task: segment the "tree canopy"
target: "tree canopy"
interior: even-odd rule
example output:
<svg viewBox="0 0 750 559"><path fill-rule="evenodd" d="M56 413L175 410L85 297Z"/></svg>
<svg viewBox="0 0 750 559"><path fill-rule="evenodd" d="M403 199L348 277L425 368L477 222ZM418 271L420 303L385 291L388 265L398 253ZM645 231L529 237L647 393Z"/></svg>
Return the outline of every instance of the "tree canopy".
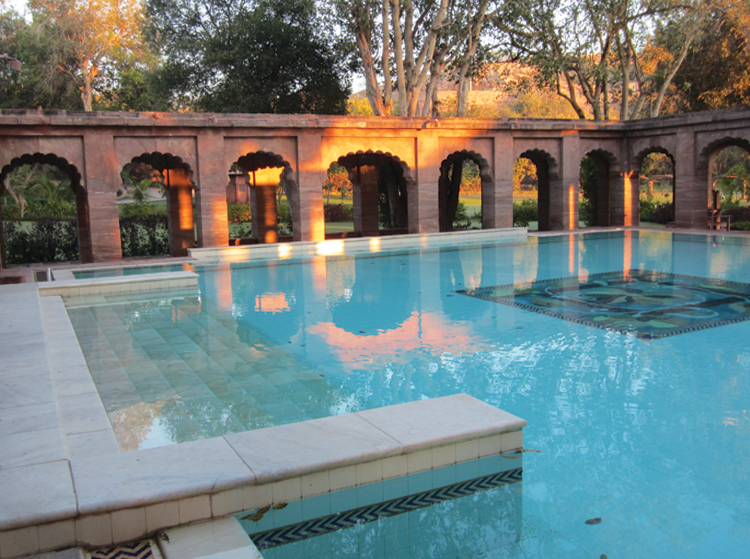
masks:
<svg viewBox="0 0 750 559"><path fill-rule="evenodd" d="M349 92L347 59L340 56L340 46L335 38L327 35L321 17L316 11L314 3L308 0L262 0L256 3L243 2L225 3L220 0L150 0L149 8L151 15L160 14L158 21L152 16L151 34L165 60L160 71L162 84L175 94L180 103L203 110L222 112L311 113L345 114Z"/></svg>
<svg viewBox="0 0 750 559"><path fill-rule="evenodd" d="M0 107L55 108L73 110L155 110L343 114L348 110L363 114L421 117L491 115L478 107L472 89L488 79L486 69L511 61L524 68L521 79L495 88L513 88L519 99L517 108L496 110L497 116L565 114L559 107L544 112L551 94L557 96L577 118L624 120L671 113L746 105L750 100L750 35L750 3L731 0L461 0L103 0L28 0L28 19L0 7L0 49L24 62L20 75L0 66ZM365 78L365 95L349 101L351 75L357 71ZM446 87L454 90L453 98L445 95Z"/></svg>

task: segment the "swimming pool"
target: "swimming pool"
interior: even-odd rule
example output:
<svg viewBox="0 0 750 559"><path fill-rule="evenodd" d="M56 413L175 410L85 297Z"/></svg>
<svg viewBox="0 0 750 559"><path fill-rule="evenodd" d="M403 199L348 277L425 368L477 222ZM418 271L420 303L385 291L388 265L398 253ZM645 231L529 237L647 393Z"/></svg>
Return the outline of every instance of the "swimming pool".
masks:
<svg viewBox="0 0 750 559"><path fill-rule="evenodd" d="M199 292L168 295L106 297L102 300L70 299L69 314L122 447L128 449L143 448L465 391L527 420L525 447L541 450L524 461L523 525L535 527L525 540L547 545L565 556L666 557L741 556L750 538L750 498L743 496L750 481L745 465L750 453L746 397L750 352L743 343L750 333L740 286L750 275L750 246L741 239L642 231L532 238L527 241L348 257L333 255L255 265L219 265L200 270ZM501 300L512 283L534 299L535 310ZM638 279L656 292L617 293L642 271L654 272ZM638 321L671 334L650 339L637 336ZM695 280L664 302L670 283ZM605 321L619 318L620 332ZM594 526L583 522L595 516L603 520ZM550 291L551 279L563 282ZM522 552L504 548L508 557ZM582 306L592 313L581 319Z"/></svg>

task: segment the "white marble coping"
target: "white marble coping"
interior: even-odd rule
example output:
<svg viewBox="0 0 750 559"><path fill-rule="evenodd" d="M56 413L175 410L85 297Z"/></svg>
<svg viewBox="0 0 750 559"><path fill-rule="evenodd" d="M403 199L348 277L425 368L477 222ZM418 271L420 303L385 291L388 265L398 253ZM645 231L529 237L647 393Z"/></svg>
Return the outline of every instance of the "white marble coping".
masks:
<svg viewBox="0 0 750 559"><path fill-rule="evenodd" d="M189 255L197 261L214 262L243 262L255 260L279 260L315 256L328 256L361 253L377 253L382 251L413 248L431 248L509 239L522 239L527 237L527 228L507 228L499 229L478 230L424 234L412 234L317 241L303 241L299 242L188 249Z"/></svg>
<svg viewBox="0 0 750 559"><path fill-rule="evenodd" d="M79 279L66 279L38 284L39 296L73 296L152 291L167 289L175 289L198 286L198 273L187 271L163 272L137 275Z"/></svg>
<svg viewBox="0 0 750 559"><path fill-rule="evenodd" d="M19 435L3 439L0 467L0 557L6 559L75 546L106 546L145 537L160 530L222 517L239 512L470 461L521 448L524 420L464 394L460 394L157 448L127 452L121 450L85 362L61 298L39 297L35 289L24 289L24 302L12 291L7 307L0 304L0 317L28 305L33 316L23 320L29 335L38 330L42 340L40 350L29 354L19 345L24 367L17 370L4 354L0 355L0 374L11 370L16 387L29 384L29 406L50 401L52 411L23 419L30 423ZM4 387L0 375L0 397Z"/></svg>
<svg viewBox="0 0 750 559"><path fill-rule="evenodd" d="M204 522L165 531L165 537L158 538L158 543L163 559L264 559L235 517L227 517L221 519Z"/></svg>
<svg viewBox="0 0 750 559"><path fill-rule="evenodd" d="M145 260L133 263L127 261L123 261L115 264L111 263L96 265L77 266L74 268L51 268L54 281L67 280L82 280L86 278L76 278L74 272L99 272L113 270L118 270L140 268L156 268L172 266L182 264L190 264L195 261L190 258L166 257L169 260L161 259L157 262ZM147 272L147 274L166 273L171 272Z"/></svg>

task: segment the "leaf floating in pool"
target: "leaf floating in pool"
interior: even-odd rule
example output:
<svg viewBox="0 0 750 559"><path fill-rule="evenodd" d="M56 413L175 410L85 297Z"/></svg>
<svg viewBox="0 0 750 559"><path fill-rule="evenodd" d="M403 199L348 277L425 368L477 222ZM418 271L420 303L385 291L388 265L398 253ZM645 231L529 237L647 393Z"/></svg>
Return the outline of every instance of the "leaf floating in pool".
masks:
<svg viewBox="0 0 750 559"><path fill-rule="evenodd" d="M600 559L608 559L608 556L605 554L601 554Z"/></svg>
<svg viewBox="0 0 750 559"><path fill-rule="evenodd" d="M602 519L599 517L595 517L593 518L588 519L584 522L588 525L594 525L598 524L602 522Z"/></svg>
<svg viewBox="0 0 750 559"><path fill-rule="evenodd" d="M502 458L518 459L520 454L531 452L535 453L539 453L542 451L535 449L527 449L523 448L515 450L509 453L501 453Z"/></svg>
<svg viewBox="0 0 750 559"><path fill-rule="evenodd" d="M289 504L287 503L280 503L273 505L273 509L276 510L280 510L284 508Z"/></svg>
<svg viewBox="0 0 750 559"><path fill-rule="evenodd" d="M271 506L265 506L254 513L246 516L242 517L242 520L250 520L254 522L259 522L263 518L264 514L270 510Z"/></svg>

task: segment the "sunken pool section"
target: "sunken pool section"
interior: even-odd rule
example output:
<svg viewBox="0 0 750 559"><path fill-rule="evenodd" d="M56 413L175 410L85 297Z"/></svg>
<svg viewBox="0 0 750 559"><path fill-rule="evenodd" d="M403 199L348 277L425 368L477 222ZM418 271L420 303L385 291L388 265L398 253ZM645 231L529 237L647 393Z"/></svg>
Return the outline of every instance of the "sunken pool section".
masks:
<svg viewBox="0 0 750 559"><path fill-rule="evenodd" d="M286 499L281 508L246 507L238 517L268 557L608 557L741 557L750 544L750 493L747 397L750 387L750 324L747 320L750 243L740 237L628 231L522 239L358 254L324 253L259 262L208 262L196 266L197 288L168 293L67 297L68 313L124 456L150 448L222 436L230 440L246 431L350 413L464 393L527 420L524 457L522 481L430 503L430 495L501 472L491 472L444 483L433 467L429 486L399 496L385 481L363 502L354 488L345 498L334 492L317 501ZM426 506L409 509L401 500L416 495Z"/></svg>

